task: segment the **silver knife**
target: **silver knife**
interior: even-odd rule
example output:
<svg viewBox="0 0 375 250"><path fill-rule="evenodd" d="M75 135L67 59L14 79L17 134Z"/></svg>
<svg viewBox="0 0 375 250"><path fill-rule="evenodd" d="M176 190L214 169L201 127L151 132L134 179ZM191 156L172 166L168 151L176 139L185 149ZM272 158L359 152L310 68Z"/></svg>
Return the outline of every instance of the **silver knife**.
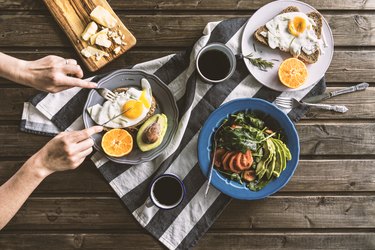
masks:
<svg viewBox="0 0 375 250"><path fill-rule="evenodd" d="M303 99L303 102L314 103L320 102L321 101L338 95L355 92L356 91L365 90L369 85L368 83L364 82L357 85L346 88L343 89L330 92L315 96L309 97L305 99Z"/></svg>
<svg viewBox="0 0 375 250"><path fill-rule="evenodd" d="M134 107L131 107L129 108L117 115L113 117L105 122L101 124L99 124L99 126L103 126L110 122L111 121L119 117L133 108ZM89 114L89 115L91 114L87 111Z"/></svg>

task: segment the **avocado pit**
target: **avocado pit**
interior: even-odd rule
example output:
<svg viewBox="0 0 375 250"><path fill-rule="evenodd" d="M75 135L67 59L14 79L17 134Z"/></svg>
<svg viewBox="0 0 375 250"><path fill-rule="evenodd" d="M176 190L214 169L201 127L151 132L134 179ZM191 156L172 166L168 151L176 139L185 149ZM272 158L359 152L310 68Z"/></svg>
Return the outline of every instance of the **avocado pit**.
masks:
<svg viewBox="0 0 375 250"><path fill-rule="evenodd" d="M137 144L140 150L143 152L149 151L159 146L162 142L167 130L167 118L165 114L156 114L149 118L140 128L137 133Z"/></svg>
<svg viewBox="0 0 375 250"><path fill-rule="evenodd" d="M144 143L149 144L155 143L159 138L161 133L161 127L159 123L158 124L158 119L148 127L145 130L142 135L142 139Z"/></svg>

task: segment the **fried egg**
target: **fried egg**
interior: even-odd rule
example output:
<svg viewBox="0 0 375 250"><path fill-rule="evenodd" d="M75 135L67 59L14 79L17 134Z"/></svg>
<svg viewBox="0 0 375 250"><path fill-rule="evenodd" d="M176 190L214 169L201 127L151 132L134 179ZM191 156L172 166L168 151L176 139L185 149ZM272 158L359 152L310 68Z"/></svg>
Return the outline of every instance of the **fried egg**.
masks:
<svg viewBox="0 0 375 250"><path fill-rule="evenodd" d="M305 14L301 12L290 12L278 15L265 24L269 32L261 32L261 35L268 38L268 44L272 49L279 48L284 51L289 52L295 57L298 57L302 51L309 55L313 54L318 48L323 55L323 41L317 37L313 28L316 24L313 19L310 18Z"/></svg>
<svg viewBox="0 0 375 250"><path fill-rule="evenodd" d="M141 81L142 90L133 87L129 88L126 92L114 93L117 95L113 101L107 101L102 104L104 105L97 104L87 109L90 116L97 124L102 125L105 123L104 127L115 128L123 128L130 127L136 125L144 119L147 115L151 107L152 99L152 92L150 84L144 77ZM123 114L109 122L108 121L121 113Z"/></svg>

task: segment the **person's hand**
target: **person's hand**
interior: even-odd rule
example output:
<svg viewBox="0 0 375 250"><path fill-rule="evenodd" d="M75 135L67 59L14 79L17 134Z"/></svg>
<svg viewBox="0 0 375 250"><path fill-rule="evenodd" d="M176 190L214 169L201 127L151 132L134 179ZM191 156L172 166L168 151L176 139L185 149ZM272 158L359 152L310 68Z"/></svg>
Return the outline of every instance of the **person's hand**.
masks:
<svg viewBox="0 0 375 250"><path fill-rule="evenodd" d="M43 91L54 93L74 87L89 88L96 88L96 83L85 81L79 78L83 78L83 72L81 68L74 59L66 59L56 56L50 55L38 60L32 61L22 61L21 68L19 71L19 82Z"/></svg>
<svg viewBox="0 0 375 250"><path fill-rule="evenodd" d="M54 172L68 170L77 168L93 150L94 143L90 136L102 131L103 127L99 126L95 126L90 128L79 131L67 132L63 132L59 134L50 141L30 159L38 170L38 174L44 178L45 177Z"/></svg>

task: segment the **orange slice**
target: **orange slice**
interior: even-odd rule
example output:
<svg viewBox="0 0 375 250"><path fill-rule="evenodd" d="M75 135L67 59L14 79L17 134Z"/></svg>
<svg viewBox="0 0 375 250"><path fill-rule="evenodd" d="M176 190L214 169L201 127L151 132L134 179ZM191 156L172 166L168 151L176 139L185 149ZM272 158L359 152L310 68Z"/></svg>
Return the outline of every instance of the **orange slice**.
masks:
<svg viewBox="0 0 375 250"><path fill-rule="evenodd" d="M300 60L296 58L290 58L281 63L281 64L278 71L278 75L281 82L281 83L290 88L297 88L303 84L306 80L308 76L308 72L305 64Z"/></svg>
<svg viewBox="0 0 375 250"><path fill-rule="evenodd" d="M113 129L105 133L102 139L101 145L105 153L110 156L115 157L120 157L124 156L128 154L132 151L133 145L133 139L129 132L123 129Z"/></svg>

